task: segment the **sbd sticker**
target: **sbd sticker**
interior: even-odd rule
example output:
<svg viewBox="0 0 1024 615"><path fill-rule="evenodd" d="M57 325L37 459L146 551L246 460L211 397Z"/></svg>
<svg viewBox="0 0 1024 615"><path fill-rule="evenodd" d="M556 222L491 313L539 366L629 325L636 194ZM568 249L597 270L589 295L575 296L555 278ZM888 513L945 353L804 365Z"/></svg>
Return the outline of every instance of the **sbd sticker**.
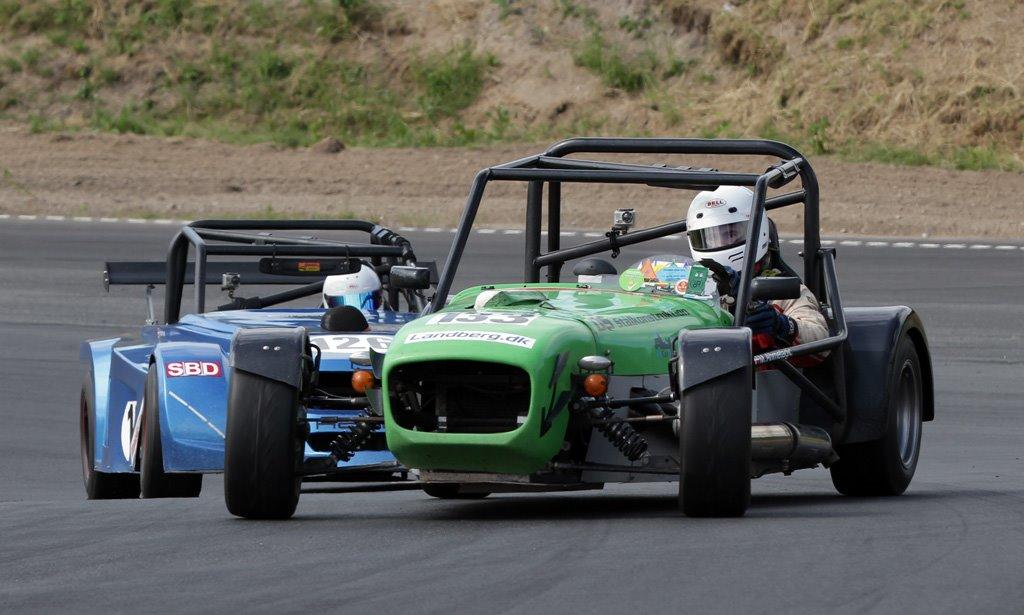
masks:
<svg viewBox="0 0 1024 615"><path fill-rule="evenodd" d="M222 374L222 368L220 363L215 361L177 361L166 364L166 375L169 377L194 376L199 376L220 377Z"/></svg>

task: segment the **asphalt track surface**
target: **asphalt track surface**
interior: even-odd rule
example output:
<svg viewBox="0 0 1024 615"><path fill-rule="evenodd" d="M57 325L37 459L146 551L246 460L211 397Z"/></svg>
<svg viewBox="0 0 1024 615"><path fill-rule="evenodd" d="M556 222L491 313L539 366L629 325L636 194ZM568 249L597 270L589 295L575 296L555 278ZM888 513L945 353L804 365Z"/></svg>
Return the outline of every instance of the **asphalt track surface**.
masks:
<svg viewBox="0 0 1024 615"><path fill-rule="evenodd" d="M554 613L563 612L1023 612L1024 603L1024 363L1022 357L1024 251L932 250L864 246L839 248L840 279L846 305L908 304L918 309L928 327L937 379L937 420L926 425L918 473L907 493L895 498L859 499L837 496L824 469L755 480L752 507L742 520L683 519L676 511L675 485L609 486L602 491L571 494L493 496L477 503L436 501L417 491L304 493L296 517L288 522L248 522L231 517L224 508L220 477L207 477L201 498L191 500L85 501L78 453L77 402L83 371L77 356L81 339L115 336L138 325L145 315L140 288L120 288L104 294L99 275L103 259L163 259L172 226L8 221L0 225L0 611L262 611ZM522 236L474 236L457 287L521 273ZM415 233L411 236L421 256L443 259L451 234ZM681 252L685 243L663 241L643 252Z"/></svg>

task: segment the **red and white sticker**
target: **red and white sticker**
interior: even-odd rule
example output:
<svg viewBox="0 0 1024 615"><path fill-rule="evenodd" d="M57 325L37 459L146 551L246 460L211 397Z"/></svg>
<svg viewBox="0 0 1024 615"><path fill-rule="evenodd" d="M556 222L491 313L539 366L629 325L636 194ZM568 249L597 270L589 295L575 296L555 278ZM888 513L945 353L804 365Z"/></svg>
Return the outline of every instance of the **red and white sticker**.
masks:
<svg viewBox="0 0 1024 615"><path fill-rule="evenodd" d="M727 204L727 200L720 198L712 198L705 203L705 208L715 208L723 206Z"/></svg>
<svg viewBox="0 0 1024 615"><path fill-rule="evenodd" d="M175 361L166 364L166 376L171 377L195 376L222 377L222 368L220 363L216 361Z"/></svg>

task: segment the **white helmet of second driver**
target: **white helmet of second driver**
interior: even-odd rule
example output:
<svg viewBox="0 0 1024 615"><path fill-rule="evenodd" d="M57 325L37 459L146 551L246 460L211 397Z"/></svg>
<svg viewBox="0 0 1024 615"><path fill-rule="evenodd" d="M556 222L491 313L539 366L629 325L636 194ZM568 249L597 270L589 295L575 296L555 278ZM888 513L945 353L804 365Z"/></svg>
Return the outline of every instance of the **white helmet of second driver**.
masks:
<svg viewBox="0 0 1024 615"><path fill-rule="evenodd" d="M702 191L692 200L687 213L687 236L694 260L710 259L739 272L743 266L745 257L745 241L753 203L753 194L748 188L739 186L721 186L713 191ZM755 262L764 257L768 250L769 240L769 225L767 215L762 213L759 236L756 245Z"/></svg>
<svg viewBox="0 0 1024 615"><path fill-rule="evenodd" d="M323 290L323 307L327 308L348 305L366 311L374 311L380 308L382 297L382 285L380 279L373 269L365 264L361 264L360 269L353 273L327 276L324 281Z"/></svg>

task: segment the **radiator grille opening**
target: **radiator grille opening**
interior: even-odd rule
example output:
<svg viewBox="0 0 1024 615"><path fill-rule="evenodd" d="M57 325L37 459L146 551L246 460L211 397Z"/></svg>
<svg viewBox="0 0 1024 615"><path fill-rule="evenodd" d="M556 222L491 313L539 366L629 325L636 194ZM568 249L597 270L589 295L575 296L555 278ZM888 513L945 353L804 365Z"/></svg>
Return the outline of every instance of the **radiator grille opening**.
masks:
<svg viewBox="0 0 1024 615"><path fill-rule="evenodd" d="M530 380L528 374L521 368L498 363L471 361L434 361L401 365L389 373L393 415L397 423L404 428L421 431L455 433L500 433L514 430L526 420L530 401Z"/></svg>

